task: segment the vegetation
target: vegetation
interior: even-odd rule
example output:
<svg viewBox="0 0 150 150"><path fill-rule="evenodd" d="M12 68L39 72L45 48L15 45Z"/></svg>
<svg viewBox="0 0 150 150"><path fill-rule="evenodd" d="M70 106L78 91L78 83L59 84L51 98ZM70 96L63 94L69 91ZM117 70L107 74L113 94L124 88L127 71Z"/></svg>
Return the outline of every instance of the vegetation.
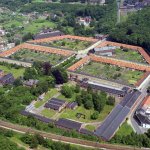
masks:
<svg viewBox="0 0 150 150"><path fill-rule="evenodd" d="M146 62L143 57L140 53L134 50L126 49L122 48L124 49L116 49L115 51L115 55L113 57L123 60L127 60L140 63L146 63Z"/></svg>
<svg viewBox="0 0 150 150"><path fill-rule="evenodd" d="M144 72L139 71L135 70L133 70L126 68L122 68L115 66L107 64L100 63L94 62L92 62L88 64L83 66L83 68L77 70L77 72L83 72L83 73L91 75L105 79L112 80L114 80L120 82L124 84L128 84L133 85L141 78L144 73Z"/></svg>
<svg viewBox="0 0 150 150"><path fill-rule="evenodd" d="M65 57L61 55L44 53L37 52L30 50L22 49L22 50L15 53L8 57L15 59L23 61L31 62L38 61L44 62L47 61L47 62L49 61L52 65L56 65L57 64L63 60L65 59Z"/></svg>
<svg viewBox="0 0 150 150"><path fill-rule="evenodd" d="M93 43L85 41L76 40L66 39L62 39L64 40L54 41L49 43L50 46L55 47L67 49L72 50L78 51L79 50L83 50L88 47Z"/></svg>
<svg viewBox="0 0 150 150"><path fill-rule="evenodd" d="M117 25L112 31L110 35L111 38L116 41L124 43L132 44L141 46L145 48L149 51L150 47L150 36L149 34L150 30L149 26L150 22L149 17L150 11L149 7L147 7L131 15L130 15L126 21L122 23Z"/></svg>

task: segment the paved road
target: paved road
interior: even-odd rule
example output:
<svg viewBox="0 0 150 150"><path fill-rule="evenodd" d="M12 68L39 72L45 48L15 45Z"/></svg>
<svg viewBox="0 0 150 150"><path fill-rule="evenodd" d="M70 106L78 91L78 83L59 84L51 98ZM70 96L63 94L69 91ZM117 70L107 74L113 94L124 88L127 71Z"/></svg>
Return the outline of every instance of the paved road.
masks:
<svg viewBox="0 0 150 150"><path fill-rule="evenodd" d="M0 127L3 128L11 130L22 133L24 133L29 132L27 133L33 134L37 133L41 135L46 138L56 141L60 141L66 143L71 143L73 144L82 146L87 147L100 148L111 150L145 150L145 148L136 148L129 146L117 145L111 144L107 144L95 142L84 140L79 139L75 138L67 137L63 136L50 133L45 132L43 131L39 131L34 129L19 125L15 124L14 124L0 120Z"/></svg>

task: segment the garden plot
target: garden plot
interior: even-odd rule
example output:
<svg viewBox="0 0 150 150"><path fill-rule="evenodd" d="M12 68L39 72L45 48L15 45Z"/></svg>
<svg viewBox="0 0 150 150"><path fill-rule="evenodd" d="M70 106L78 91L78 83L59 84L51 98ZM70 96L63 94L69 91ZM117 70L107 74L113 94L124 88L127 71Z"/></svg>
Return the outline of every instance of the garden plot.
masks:
<svg viewBox="0 0 150 150"><path fill-rule="evenodd" d="M120 67L108 64L100 63L91 61L91 62L85 65L81 68L76 70L76 72L81 73L82 73L93 76L108 80L117 81L123 84L134 85L139 80L140 80L144 73L144 72L136 70L134 70L127 68L120 68Z"/></svg>
<svg viewBox="0 0 150 150"><path fill-rule="evenodd" d="M55 65L67 58L67 57L57 54L46 53L35 51L34 51L27 49L20 49L22 50L18 51L10 56L9 57L9 58L18 60L28 62L40 61L43 62L49 62L53 65Z"/></svg>
<svg viewBox="0 0 150 150"><path fill-rule="evenodd" d="M116 48L114 55L112 57L119 59L131 61L139 63L147 63L143 56L137 51L129 49L122 49L118 48L117 50Z"/></svg>
<svg viewBox="0 0 150 150"><path fill-rule="evenodd" d="M65 38L60 40L54 41L52 41L48 43L41 43L42 46L43 44L47 46L59 48L70 50L76 51L83 50L92 45L92 42L87 41L83 41L76 39L69 39Z"/></svg>

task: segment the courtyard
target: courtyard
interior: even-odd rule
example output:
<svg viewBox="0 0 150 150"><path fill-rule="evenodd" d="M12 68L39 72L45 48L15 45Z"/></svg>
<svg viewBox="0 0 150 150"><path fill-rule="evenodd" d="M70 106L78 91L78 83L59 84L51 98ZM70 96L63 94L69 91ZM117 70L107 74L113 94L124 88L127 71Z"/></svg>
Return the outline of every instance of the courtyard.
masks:
<svg viewBox="0 0 150 150"><path fill-rule="evenodd" d="M67 57L60 55L48 53L46 53L35 51L34 51L27 49L20 49L22 50L18 51L10 56L9 57L9 58L18 60L28 62L40 61L41 62L49 62L53 65L55 65L60 62L64 60Z"/></svg>
<svg viewBox="0 0 150 150"><path fill-rule="evenodd" d="M120 83L122 83L130 85L134 85L139 80L140 80L144 73L144 72L136 70L134 70L127 68L122 68L117 66L101 63L91 61L91 62L85 65L81 68L75 71L79 73L84 73L84 74L93 76L104 79L108 80L117 81Z"/></svg>

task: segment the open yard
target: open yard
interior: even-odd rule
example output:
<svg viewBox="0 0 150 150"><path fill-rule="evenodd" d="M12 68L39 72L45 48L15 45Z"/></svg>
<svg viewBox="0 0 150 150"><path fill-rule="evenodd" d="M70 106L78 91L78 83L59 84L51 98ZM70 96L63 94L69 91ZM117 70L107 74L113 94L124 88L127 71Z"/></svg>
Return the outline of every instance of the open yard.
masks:
<svg viewBox="0 0 150 150"><path fill-rule="evenodd" d="M79 72L80 74L80 72L97 77L114 81L117 81L121 83L132 85L136 83L142 76L144 73L145 72L134 70L132 70L128 68L121 68L117 66L101 63L94 62L90 62L89 64L83 66L83 68L78 69L77 72Z"/></svg>
<svg viewBox="0 0 150 150"><path fill-rule="evenodd" d="M103 110L99 115L98 119L97 120L93 120L90 118L94 111L93 109L88 110L86 109L82 106L77 107L75 110L72 110L68 109L64 110L64 111L60 116L60 118L66 118L71 119L82 122L92 122L103 121L105 118L110 112L113 108L113 106L105 105L104 109ZM85 115L85 119L82 117L78 119L76 116L77 113L81 113Z"/></svg>
<svg viewBox="0 0 150 150"><path fill-rule="evenodd" d="M91 42L84 41L69 39L61 39L63 40L53 41L48 44L50 45L48 46L62 48L70 50L78 51L79 50L83 50L88 47L93 43Z"/></svg>
<svg viewBox="0 0 150 150"><path fill-rule="evenodd" d="M25 49L23 49L15 53L8 57L10 57L10 58L19 60L29 62L38 61L45 62L49 62L53 65L55 65L65 59L66 57L59 55L47 53L37 52Z"/></svg>
<svg viewBox="0 0 150 150"><path fill-rule="evenodd" d="M15 78L22 76L23 76L25 69L26 68L21 68L17 69L13 67L10 66L0 65L0 70L2 70L6 73L12 73L13 74Z"/></svg>
<svg viewBox="0 0 150 150"><path fill-rule="evenodd" d="M55 115L57 111L55 111L51 109L45 109L41 112L41 116L42 115L49 118L53 117Z"/></svg>
<svg viewBox="0 0 150 150"><path fill-rule="evenodd" d="M119 59L131 61L141 63L146 63L146 62L143 57L138 51L130 50L131 49L124 50L120 49L116 49L115 52L116 53L112 56L115 58L118 58Z"/></svg>

